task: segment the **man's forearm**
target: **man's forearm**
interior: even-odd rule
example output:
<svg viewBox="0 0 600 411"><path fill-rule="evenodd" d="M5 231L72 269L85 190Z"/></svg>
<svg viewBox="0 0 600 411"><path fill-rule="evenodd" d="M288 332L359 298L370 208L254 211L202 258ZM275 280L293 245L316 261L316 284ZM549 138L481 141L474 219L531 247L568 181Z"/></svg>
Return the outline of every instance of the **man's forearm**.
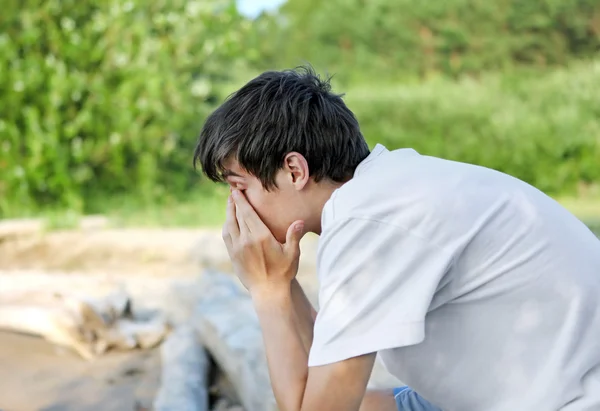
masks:
<svg viewBox="0 0 600 411"><path fill-rule="evenodd" d="M314 320L316 313L299 284L295 279L287 292L279 291L253 295L253 300L259 319L263 336L272 388L280 410L285 411L300 411L307 387L308 375L308 355L312 341ZM379 411L396 409L393 394L389 392L367 392L362 401L360 411Z"/></svg>
<svg viewBox="0 0 600 411"><path fill-rule="evenodd" d="M295 314L297 330L300 335L302 341L306 352L309 353L312 345L314 325L317 313L297 279L293 279L291 286L292 298ZM362 401L360 411L387 411L398 410L394 398L393 390L377 390L367 391Z"/></svg>
<svg viewBox="0 0 600 411"><path fill-rule="evenodd" d="M308 354L312 345L313 339L314 322L317 314L302 288L297 279L294 278L291 284L291 294L294 308L297 330L300 335L305 350Z"/></svg>
<svg viewBox="0 0 600 411"><path fill-rule="evenodd" d="M272 388L280 410L285 411L300 411L308 376L308 352L305 347L300 334L298 324L298 316L294 306L291 287L287 289L279 289L253 293L252 297L262 331Z"/></svg>

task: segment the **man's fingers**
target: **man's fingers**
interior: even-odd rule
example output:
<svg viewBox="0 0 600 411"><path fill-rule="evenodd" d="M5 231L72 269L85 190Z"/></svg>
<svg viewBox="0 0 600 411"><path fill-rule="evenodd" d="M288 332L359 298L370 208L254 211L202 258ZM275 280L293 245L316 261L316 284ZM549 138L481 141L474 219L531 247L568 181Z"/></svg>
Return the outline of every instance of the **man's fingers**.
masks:
<svg viewBox="0 0 600 411"><path fill-rule="evenodd" d="M288 255L293 256L299 255L299 247L300 241L304 234L304 221L298 220L291 224L287 231L286 236L286 242L284 247L285 251Z"/></svg>
<svg viewBox="0 0 600 411"><path fill-rule="evenodd" d="M241 235L247 235L250 231L250 230L244 217L239 207L236 204L235 209L235 215L236 219L240 232Z"/></svg>
<svg viewBox="0 0 600 411"><path fill-rule="evenodd" d="M233 241L231 236L226 226L223 226L222 233L222 238L226 246L228 252L231 258L231 253L233 246Z"/></svg>
<svg viewBox="0 0 600 411"><path fill-rule="evenodd" d="M238 221L242 219L250 232L260 235L270 232L258 215L254 209L247 200L244 194L237 190L233 190L232 194L238 214ZM240 227L242 226L240 221Z"/></svg>
<svg viewBox="0 0 600 411"><path fill-rule="evenodd" d="M227 235L225 234L225 230L230 238L230 239L237 238L240 234L240 230L236 216L236 206L232 198L229 196L226 211L226 218L224 230L223 234L224 240Z"/></svg>

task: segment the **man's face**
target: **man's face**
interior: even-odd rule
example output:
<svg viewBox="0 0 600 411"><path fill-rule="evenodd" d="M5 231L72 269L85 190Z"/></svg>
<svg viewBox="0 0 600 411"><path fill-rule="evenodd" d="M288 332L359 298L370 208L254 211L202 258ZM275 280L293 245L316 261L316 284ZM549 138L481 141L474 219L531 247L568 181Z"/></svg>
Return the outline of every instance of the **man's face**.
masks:
<svg viewBox="0 0 600 411"><path fill-rule="evenodd" d="M277 240L281 243L285 242L286 234L289 227L295 220L302 219L302 202L298 191L294 188L291 175L283 170L279 171L276 177L277 188L267 191L258 178L244 171L236 160L230 160L226 165L225 177L231 188L239 190L244 193L248 201Z"/></svg>

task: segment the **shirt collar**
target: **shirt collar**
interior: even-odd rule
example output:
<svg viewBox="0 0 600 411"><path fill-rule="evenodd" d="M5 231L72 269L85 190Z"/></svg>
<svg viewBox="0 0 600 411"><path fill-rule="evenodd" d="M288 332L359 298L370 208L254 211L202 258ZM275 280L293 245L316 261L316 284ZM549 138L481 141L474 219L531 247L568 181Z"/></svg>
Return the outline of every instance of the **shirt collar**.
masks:
<svg viewBox="0 0 600 411"><path fill-rule="evenodd" d="M369 155L359 164L355 170L354 176L359 174L367 168L370 163L382 154L388 152L387 148L380 144L376 144L376 145Z"/></svg>

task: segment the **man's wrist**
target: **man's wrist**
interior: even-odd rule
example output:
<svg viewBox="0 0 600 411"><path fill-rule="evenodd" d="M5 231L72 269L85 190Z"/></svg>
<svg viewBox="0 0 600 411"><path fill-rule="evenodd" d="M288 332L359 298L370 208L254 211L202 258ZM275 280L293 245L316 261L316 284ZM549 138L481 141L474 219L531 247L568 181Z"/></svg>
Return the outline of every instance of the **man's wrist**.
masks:
<svg viewBox="0 0 600 411"><path fill-rule="evenodd" d="M273 306L290 303L292 300L291 283L287 282L280 282L282 283L260 285L250 288L250 294L254 304L257 309L267 306Z"/></svg>

